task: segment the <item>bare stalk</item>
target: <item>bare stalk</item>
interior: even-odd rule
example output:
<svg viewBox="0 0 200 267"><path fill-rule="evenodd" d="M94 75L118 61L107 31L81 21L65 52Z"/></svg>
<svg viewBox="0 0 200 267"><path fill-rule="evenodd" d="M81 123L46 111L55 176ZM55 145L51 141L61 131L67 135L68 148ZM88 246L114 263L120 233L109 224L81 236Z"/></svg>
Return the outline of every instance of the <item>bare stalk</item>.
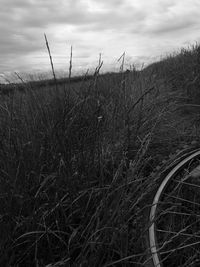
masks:
<svg viewBox="0 0 200 267"><path fill-rule="evenodd" d="M122 62L120 66L120 72L123 72L124 68L125 56L125 52L124 52L117 61L119 62L122 58Z"/></svg>
<svg viewBox="0 0 200 267"><path fill-rule="evenodd" d="M72 64L73 50L72 46L71 45L70 56L69 69L68 82L67 80L68 88L68 93L67 97L68 101L70 101L69 98L70 98L71 90L71 82L72 68ZM66 106L66 103L65 104Z"/></svg>
<svg viewBox="0 0 200 267"><path fill-rule="evenodd" d="M50 49L47 38L46 34L44 32L45 42L46 40L46 45L48 52L51 65L53 75L55 83L56 89L58 91L57 81L54 68L53 62Z"/></svg>
<svg viewBox="0 0 200 267"><path fill-rule="evenodd" d="M70 59L69 72L69 83L71 79L72 69L72 49L73 49L71 45Z"/></svg>

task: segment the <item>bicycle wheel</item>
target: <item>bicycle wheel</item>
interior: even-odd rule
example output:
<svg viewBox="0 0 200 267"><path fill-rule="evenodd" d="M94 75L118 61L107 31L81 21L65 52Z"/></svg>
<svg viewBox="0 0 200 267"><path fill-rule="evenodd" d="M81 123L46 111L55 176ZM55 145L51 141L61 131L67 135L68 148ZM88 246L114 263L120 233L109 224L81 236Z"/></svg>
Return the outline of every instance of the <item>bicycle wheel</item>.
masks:
<svg viewBox="0 0 200 267"><path fill-rule="evenodd" d="M149 235L148 233L150 251L151 251L152 262L151 266L161 267L170 266L182 267L187 266L200 266L200 149L197 149L184 155L175 166L173 166L169 172L164 178L156 191L151 207L149 217Z"/></svg>

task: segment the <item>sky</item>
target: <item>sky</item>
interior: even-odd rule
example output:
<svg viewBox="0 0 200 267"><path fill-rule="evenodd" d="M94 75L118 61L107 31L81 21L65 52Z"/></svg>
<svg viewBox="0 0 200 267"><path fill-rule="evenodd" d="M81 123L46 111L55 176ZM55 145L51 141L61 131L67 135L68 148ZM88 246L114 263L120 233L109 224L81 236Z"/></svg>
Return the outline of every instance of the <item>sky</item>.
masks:
<svg viewBox="0 0 200 267"><path fill-rule="evenodd" d="M88 69L94 68L98 63L99 54L101 53L103 62L102 71L111 71L116 70L119 66L118 58L125 52L125 61L127 69L132 63L136 66L144 65L157 60L161 57L178 50L182 47L187 47L195 43L200 41L200 0L0 0L0 76L1 78L10 73L16 72L23 73L37 73L50 71L50 63L44 37L44 33L46 34L50 48L55 68L57 72L64 73L68 71L69 65L70 47L73 46L73 66L72 73L76 74L83 73Z"/></svg>

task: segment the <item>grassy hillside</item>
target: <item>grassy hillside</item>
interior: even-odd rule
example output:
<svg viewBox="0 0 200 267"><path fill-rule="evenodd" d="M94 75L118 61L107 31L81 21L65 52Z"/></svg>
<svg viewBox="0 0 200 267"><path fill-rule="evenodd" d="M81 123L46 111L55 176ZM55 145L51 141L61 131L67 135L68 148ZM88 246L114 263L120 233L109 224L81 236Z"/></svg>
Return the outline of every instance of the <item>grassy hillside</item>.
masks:
<svg viewBox="0 0 200 267"><path fill-rule="evenodd" d="M151 65L144 71L148 73L154 72L158 78L164 79L170 86L171 89L175 91L180 91L180 89L187 99L187 102L190 102L199 104L200 98L200 92L197 88L199 87L200 81L199 72L200 74L200 46L197 44L187 49L183 48L179 51L173 54L168 56L160 61Z"/></svg>
<svg viewBox="0 0 200 267"><path fill-rule="evenodd" d="M2 90L0 97L0 215L0 266L131 266L141 266L148 255L148 250L145 246L143 236L146 230L143 217L148 193L153 183L150 174L162 160L175 151L179 146L199 137L200 95L199 90L200 48L198 45L188 50L182 49L180 53L168 57L139 72L99 75L100 65L92 77L74 82L47 85L37 87L37 83L20 85L21 90Z"/></svg>

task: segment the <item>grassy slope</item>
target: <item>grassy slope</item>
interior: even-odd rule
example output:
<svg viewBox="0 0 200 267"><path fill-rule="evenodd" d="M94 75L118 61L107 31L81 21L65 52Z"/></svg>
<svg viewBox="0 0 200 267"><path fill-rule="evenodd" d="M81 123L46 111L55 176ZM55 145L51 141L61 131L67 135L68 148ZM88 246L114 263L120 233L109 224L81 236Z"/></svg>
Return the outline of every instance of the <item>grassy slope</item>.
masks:
<svg viewBox="0 0 200 267"><path fill-rule="evenodd" d="M98 71L91 80L70 85L48 86L40 90L33 84L20 91L16 90L0 96L0 198L0 266L42 266L58 262L64 266L128 266L132 264L140 266L145 259L145 252L142 236L145 231L142 218L141 206L146 200L146 195L151 185L149 174L158 163L182 144L199 137L199 105L200 99L199 88L200 48L197 46L189 50L182 50L180 54L172 56L152 65L140 72L132 72L124 74L112 74L99 76Z"/></svg>

